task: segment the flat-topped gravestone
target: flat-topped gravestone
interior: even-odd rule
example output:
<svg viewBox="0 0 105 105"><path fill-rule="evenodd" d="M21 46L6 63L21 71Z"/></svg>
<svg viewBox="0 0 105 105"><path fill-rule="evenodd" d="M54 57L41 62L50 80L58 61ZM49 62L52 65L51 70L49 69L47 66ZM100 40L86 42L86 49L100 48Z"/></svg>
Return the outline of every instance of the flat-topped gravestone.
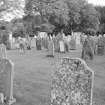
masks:
<svg viewBox="0 0 105 105"><path fill-rule="evenodd" d="M4 44L0 44L0 59L5 58L7 58L6 50L6 46Z"/></svg>
<svg viewBox="0 0 105 105"><path fill-rule="evenodd" d="M9 60L5 59L0 59L0 93L4 95L2 96L6 97L4 99L4 103L7 103L5 104L10 105L14 103L15 101L15 99L13 97L13 81L14 71L14 67L13 63Z"/></svg>
<svg viewBox="0 0 105 105"><path fill-rule="evenodd" d="M58 70L56 70L53 76L51 87L51 105L92 105L92 92L93 86L94 72L86 65L84 61L78 58L63 58L61 63L58 68Z"/></svg>

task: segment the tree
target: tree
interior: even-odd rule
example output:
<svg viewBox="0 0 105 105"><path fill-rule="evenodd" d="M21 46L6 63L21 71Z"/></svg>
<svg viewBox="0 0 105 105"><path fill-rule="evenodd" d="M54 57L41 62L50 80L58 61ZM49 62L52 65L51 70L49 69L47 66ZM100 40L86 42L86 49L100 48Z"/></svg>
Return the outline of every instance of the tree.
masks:
<svg viewBox="0 0 105 105"><path fill-rule="evenodd" d="M66 25L68 20L69 20L68 13L68 7L64 0L27 0L26 5L25 13L28 14L32 14L30 15L37 13L35 12L39 12L41 16L47 20L52 24L56 26Z"/></svg>
<svg viewBox="0 0 105 105"><path fill-rule="evenodd" d="M94 9L93 5L89 4L88 4L84 5L84 6L81 10L80 12L81 16L81 21L80 28L83 32L84 31L90 28L94 30L96 32L97 32L99 28L99 23L100 25L99 20L99 16L98 18L99 15L95 8Z"/></svg>
<svg viewBox="0 0 105 105"><path fill-rule="evenodd" d="M99 14L99 19L100 23L99 28L99 33L104 34L105 34L105 6L103 7L97 6L95 7L97 11Z"/></svg>
<svg viewBox="0 0 105 105"><path fill-rule="evenodd" d="M11 21L14 17L18 18L19 16L19 18L23 16L24 14L24 9L23 11L24 7L24 3L25 4L24 0L1 0L0 3L1 7L0 5L0 20L2 20Z"/></svg>
<svg viewBox="0 0 105 105"><path fill-rule="evenodd" d="M99 27L99 19L98 14L94 7L92 6L94 5L87 4L89 3L85 0L26 0L27 2L26 1L25 12L27 14L34 15L39 12L42 17L42 18L46 18L46 19L48 22L56 27L55 30L56 30L60 31L62 28L69 32L70 31L76 31L80 30L82 31L86 30L90 28L95 29L93 30L97 31Z"/></svg>

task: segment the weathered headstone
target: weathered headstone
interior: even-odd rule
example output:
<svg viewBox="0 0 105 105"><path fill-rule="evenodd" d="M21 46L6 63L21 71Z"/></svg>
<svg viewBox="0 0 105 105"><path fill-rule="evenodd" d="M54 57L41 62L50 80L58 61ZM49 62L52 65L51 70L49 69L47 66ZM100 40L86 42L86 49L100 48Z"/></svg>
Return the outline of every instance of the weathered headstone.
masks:
<svg viewBox="0 0 105 105"><path fill-rule="evenodd" d="M64 43L65 47L65 51L68 52L69 52L69 47L70 49L69 44L69 42L65 41Z"/></svg>
<svg viewBox="0 0 105 105"><path fill-rule="evenodd" d="M75 50L76 48L76 41L74 37L72 35L70 43L70 48L71 50Z"/></svg>
<svg viewBox="0 0 105 105"><path fill-rule="evenodd" d="M93 86L94 72L88 67L84 61L78 58L71 59L69 58L63 58L61 63L58 68L58 70L56 70L52 78L54 79L52 79L51 92L51 105L92 105L92 95L93 91L92 93Z"/></svg>
<svg viewBox="0 0 105 105"><path fill-rule="evenodd" d="M3 94L4 98L5 96L4 101L7 105L10 105L14 103L16 101L13 97L13 83L14 71L14 67L13 63L9 60L5 59L1 59L0 62L0 93Z"/></svg>
<svg viewBox="0 0 105 105"><path fill-rule="evenodd" d="M86 38L83 44L82 53L82 54L81 58L85 60L88 58L92 60L93 60L94 56L94 52L93 43L93 39L92 41L90 37L89 37L87 38Z"/></svg>
<svg viewBox="0 0 105 105"><path fill-rule="evenodd" d="M0 44L0 59L5 58L7 58L6 47L4 44Z"/></svg>
<svg viewBox="0 0 105 105"><path fill-rule="evenodd" d="M42 44L45 49L48 49L48 39L49 41L48 37L44 38L43 39L43 43Z"/></svg>
<svg viewBox="0 0 105 105"><path fill-rule="evenodd" d="M36 42L35 38L32 38L31 43L31 48L35 48L36 46Z"/></svg>
<svg viewBox="0 0 105 105"><path fill-rule="evenodd" d="M98 41L98 45L97 52L98 55L104 55L105 51L104 53L105 49L104 51L105 47L105 38L104 37L100 37Z"/></svg>
<svg viewBox="0 0 105 105"><path fill-rule="evenodd" d="M46 56L50 57L54 57L54 43L52 39L50 39L48 45L48 55Z"/></svg>
<svg viewBox="0 0 105 105"><path fill-rule="evenodd" d="M37 37L36 42L36 46L37 50L41 50L42 49L42 45L41 38L39 37Z"/></svg>
<svg viewBox="0 0 105 105"><path fill-rule="evenodd" d="M66 52L65 51L65 47L64 42L65 41L61 40L59 41L60 51L62 53Z"/></svg>
<svg viewBox="0 0 105 105"><path fill-rule="evenodd" d="M59 42L56 37L52 40L54 40L54 44L55 52L59 52L60 49Z"/></svg>

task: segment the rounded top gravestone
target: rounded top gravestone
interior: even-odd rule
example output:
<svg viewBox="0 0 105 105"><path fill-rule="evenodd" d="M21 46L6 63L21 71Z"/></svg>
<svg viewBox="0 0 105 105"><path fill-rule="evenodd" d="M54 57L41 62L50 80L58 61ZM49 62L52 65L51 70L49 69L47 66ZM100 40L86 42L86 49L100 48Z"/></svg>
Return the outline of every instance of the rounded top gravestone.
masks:
<svg viewBox="0 0 105 105"><path fill-rule="evenodd" d="M53 76L51 88L51 105L92 105L92 92L93 86L94 72L88 67L84 61L78 58L63 58L59 65L58 70L56 70Z"/></svg>

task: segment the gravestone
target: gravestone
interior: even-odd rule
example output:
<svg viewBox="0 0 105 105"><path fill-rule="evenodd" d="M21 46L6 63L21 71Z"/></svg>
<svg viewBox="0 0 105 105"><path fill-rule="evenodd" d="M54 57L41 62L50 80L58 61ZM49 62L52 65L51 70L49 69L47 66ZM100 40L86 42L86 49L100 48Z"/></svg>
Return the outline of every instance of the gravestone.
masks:
<svg viewBox="0 0 105 105"><path fill-rule="evenodd" d="M94 72L88 67L84 61L78 58L63 58L61 63L59 65L58 70L55 71L53 77L52 76L51 93L51 105L92 105L92 94L93 84Z"/></svg>
<svg viewBox="0 0 105 105"><path fill-rule="evenodd" d="M4 44L0 44L0 59L5 58L7 58L6 47Z"/></svg>
<svg viewBox="0 0 105 105"><path fill-rule="evenodd" d="M76 48L76 41L74 37L71 37L70 46L70 50L75 50Z"/></svg>
<svg viewBox="0 0 105 105"><path fill-rule="evenodd" d="M93 40L92 41L90 37L89 37L87 38L86 38L83 44L82 53L82 54L81 58L85 60L89 59L88 58L92 60L93 60L94 56L94 50L93 45L94 47Z"/></svg>
<svg viewBox="0 0 105 105"><path fill-rule="evenodd" d="M60 48L59 42L56 37L52 40L54 40L54 44L55 52L59 52Z"/></svg>
<svg viewBox="0 0 105 105"><path fill-rule="evenodd" d="M0 59L0 92L2 96L3 98L4 96L4 103L8 104L6 105L11 105L12 104L16 101L13 97L13 81L14 71L14 67L13 63L9 60L5 59Z"/></svg>
<svg viewBox="0 0 105 105"><path fill-rule="evenodd" d="M98 43L97 54L100 55L104 55L105 51L104 53L105 49L104 51L105 47L105 38L104 37L100 37L102 38L99 38Z"/></svg>
<svg viewBox="0 0 105 105"><path fill-rule="evenodd" d="M60 51L62 53L66 52L65 51L65 47L64 42L65 41L61 40L59 41Z"/></svg>
<svg viewBox="0 0 105 105"><path fill-rule="evenodd" d="M50 57L54 57L54 43L52 39L50 39L48 45L48 55L46 56Z"/></svg>
<svg viewBox="0 0 105 105"><path fill-rule="evenodd" d="M37 50L41 50L42 48L42 42L40 37L37 37L36 40L36 46Z"/></svg>
<svg viewBox="0 0 105 105"><path fill-rule="evenodd" d="M44 38L43 39L43 43L42 44L45 49L48 49L48 39L49 41L48 37Z"/></svg>
<svg viewBox="0 0 105 105"><path fill-rule="evenodd" d="M65 47L65 51L68 52L69 52L69 47L70 49L69 42L65 41L64 43Z"/></svg>
<svg viewBox="0 0 105 105"><path fill-rule="evenodd" d="M32 38L31 43L31 48L35 48L36 46L36 42L35 38Z"/></svg>

